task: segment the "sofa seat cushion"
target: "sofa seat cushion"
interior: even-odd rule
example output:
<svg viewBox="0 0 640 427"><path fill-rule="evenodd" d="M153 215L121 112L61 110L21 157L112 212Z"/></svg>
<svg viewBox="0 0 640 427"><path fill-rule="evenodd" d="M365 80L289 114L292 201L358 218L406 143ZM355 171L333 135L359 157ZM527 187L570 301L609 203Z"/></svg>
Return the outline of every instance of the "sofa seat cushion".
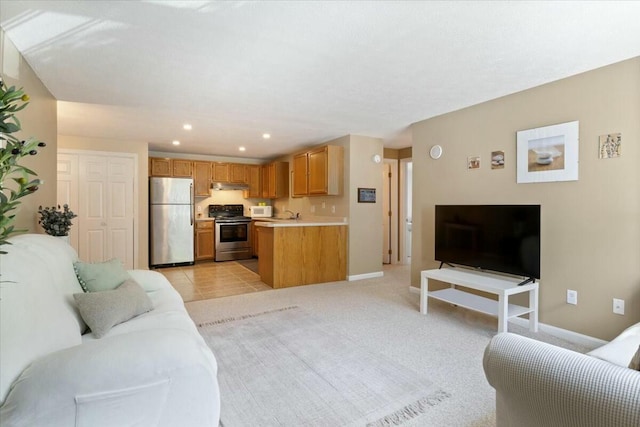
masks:
<svg viewBox="0 0 640 427"><path fill-rule="evenodd" d="M610 342L588 353L589 356L595 357L623 367L629 367L632 360L640 345L640 322L626 329L619 335Z"/></svg>
<svg viewBox="0 0 640 427"><path fill-rule="evenodd" d="M0 425L19 427L34 426L62 426L97 427L131 425L160 425L216 426L219 407L219 396L216 379L217 367L214 356L209 349L203 349L193 334L171 329L158 329L104 338L49 354L33 362L20 376L0 411Z"/></svg>

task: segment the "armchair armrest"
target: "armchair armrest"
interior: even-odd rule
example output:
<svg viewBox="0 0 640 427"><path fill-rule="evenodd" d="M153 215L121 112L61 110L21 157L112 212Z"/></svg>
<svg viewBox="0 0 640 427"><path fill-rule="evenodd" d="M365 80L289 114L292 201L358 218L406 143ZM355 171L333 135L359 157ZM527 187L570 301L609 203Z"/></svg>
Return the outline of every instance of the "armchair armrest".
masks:
<svg viewBox="0 0 640 427"><path fill-rule="evenodd" d="M149 270L139 270L129 270L128 273L137 283L141 285L146 292L151 292L164 289L174 289L170 283L163 274L155 271Z"/></svg>
<svg viewBox="0 0 640 427"><path fill-rule="evenodd" d="M640 426L640 372L625 368L579 353L509 333L495 335L485 350L483 364L487 380L496 391L496 416L497 426L566 426L570 425L591 426Z"/></svg>

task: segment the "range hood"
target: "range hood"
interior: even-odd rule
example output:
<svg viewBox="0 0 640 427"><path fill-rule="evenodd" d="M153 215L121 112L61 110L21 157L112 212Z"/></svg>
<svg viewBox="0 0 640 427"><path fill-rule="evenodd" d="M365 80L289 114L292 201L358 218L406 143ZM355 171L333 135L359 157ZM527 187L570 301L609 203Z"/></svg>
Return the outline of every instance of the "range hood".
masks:
<svg viewBox="0 0 640 427"><path fill-rule="evenodd" d="M211 185L211 190L215 191L230 190L248 190L249 188L249 184L237 183L215 182L214 181Z"/></svg>

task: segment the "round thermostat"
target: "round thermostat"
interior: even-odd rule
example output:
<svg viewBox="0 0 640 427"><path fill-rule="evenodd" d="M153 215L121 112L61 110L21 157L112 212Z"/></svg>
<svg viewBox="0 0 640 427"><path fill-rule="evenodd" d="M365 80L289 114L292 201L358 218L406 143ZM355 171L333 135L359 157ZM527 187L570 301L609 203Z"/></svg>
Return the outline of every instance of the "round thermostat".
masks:
<svg viewBox="0 0 640 427"><path fill-rule="evenodd" d="M430 152L430 157L433 159L439 159L441 156L443 151L441 146L439 145L435 145L431 147Z"/></svg>

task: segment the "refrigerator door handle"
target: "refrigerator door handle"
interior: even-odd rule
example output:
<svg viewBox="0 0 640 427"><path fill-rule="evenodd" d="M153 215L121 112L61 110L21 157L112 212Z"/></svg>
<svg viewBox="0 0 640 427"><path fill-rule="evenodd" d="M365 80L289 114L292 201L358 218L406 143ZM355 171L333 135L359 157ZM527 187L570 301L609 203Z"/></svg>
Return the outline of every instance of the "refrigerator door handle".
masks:
<svg viewBox="0 0 640 427"><path fill-rule="evenodd" d="M195 205L194 196L194 192L193 183L191 183L190 186L190 203L191 207L190 212L190 225L194 226L194 203Z"/></svg>

